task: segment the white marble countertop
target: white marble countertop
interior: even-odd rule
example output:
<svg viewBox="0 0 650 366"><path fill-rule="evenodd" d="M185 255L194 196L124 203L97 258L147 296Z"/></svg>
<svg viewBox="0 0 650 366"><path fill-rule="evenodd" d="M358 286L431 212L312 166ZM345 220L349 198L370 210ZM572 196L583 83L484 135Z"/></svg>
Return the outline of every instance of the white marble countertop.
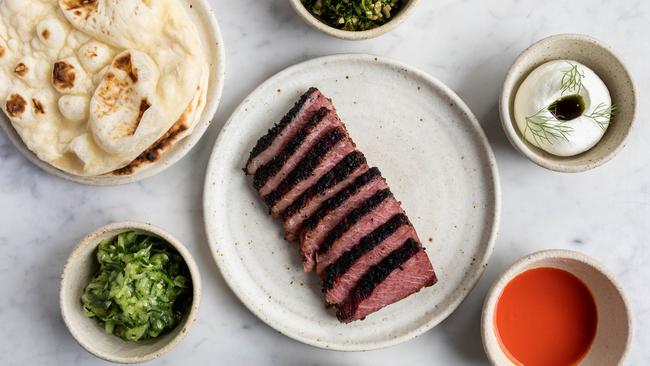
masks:
<svg viewBox="0 0 650 366"><path fill-rule="evenodd" d="M478 365L488 363L481 347L479 320L483 298L494 278L518 257L545 248L566 248L582 251L600 260L618 277L630 297L636 330L629 364L650 365L650 290L650 246L646 239L650 225L650 130L645 113L650 107L644 93L650 92L650 43L647 32L650 21L650 2L643 0L606 1L464 0L423 0L412 17L398 29L378 39L353 43L332 39L303 24L285 0L211 0L224 34L227 52L227 76L223 101L209 131L189 156L160 175L137 184L107 188L86 187L49 176L31 164L0 133L0 285L0 365L87 365L104 363L84 351L69 334L61 320L58 303L59 277L70 250L83 235L108 222L129 219L147 221L167 229L188 245L202 271L204 293L198 321L182 344L152 364L289 365ZM488 270L460 308L442 324L414 340L392 348L364 353L343 353L320 350L293 341L262 323L239 302L220 276L209 251L204 232L201 203L206 162L220 128L239 102L262 81L291 64L317 56L347 52L374 53L401 60L429 72L455 90L467 103L484 126L498 160L504 198L500 233ZM507 142L499 126L497 100L505 73L515 56L531 43L549 34L575 32L592 35L612 45L627 62L639 89L638 122L626 148L613 161L593 171L572 175L554 173L538 167L518 154Z"/></svg>

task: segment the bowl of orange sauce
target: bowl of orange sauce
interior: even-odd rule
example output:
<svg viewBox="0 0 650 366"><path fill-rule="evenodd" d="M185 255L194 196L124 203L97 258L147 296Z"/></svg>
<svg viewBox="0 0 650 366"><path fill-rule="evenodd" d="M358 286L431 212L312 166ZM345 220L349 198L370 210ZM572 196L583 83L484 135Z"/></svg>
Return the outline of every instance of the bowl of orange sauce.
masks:
<svg viewBox="0 0 650 366"><path fill-rule="evenodd" d="M579 365L583 366L600 365L616 365L624 363L632 338L632 319L627 299L621 287L610 273L598 262L582 253L565 250L545 250L524 257L511 266L495 283L486 297L482 315L482 337L486 353L492 365L557 366Z"/></svg>

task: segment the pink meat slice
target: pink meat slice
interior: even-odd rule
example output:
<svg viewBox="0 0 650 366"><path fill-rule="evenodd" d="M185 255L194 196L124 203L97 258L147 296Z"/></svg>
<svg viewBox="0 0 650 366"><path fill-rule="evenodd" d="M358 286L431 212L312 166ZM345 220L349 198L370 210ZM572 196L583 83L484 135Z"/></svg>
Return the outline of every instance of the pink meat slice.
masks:
<svg viewBox="0 0 650 366"><path fill-rule="evenodd" d="M356 320L364 319L368 315L377 311L389 305L399 301L417 292L424 287L432 286L437 279L425 250L421 250L412 257L401 266L392 271L384 281L377 285L368 298L361 299L356 292L351 294L338 308L337 316L340 321L347 323Z"/></svg>
<svg viewBox="0 0 650 366"><path fill-rule="evenodd" d="M260 195L265 196L274 190L301 161L309 151L327 132L336 127L341 127L344 132L345 128L336 114L331 111L324 116L322 121L315 126L295 152L284 164L278 173L271 177L259 191Z"/></svg>
<svg viewBox="0 0 650 366"><path fill-rule="evenodd" d="M373 266L377 264L387 255L399 247L409 238L417 240L417 235L415 229L410 225L405 225L396 230L392 235L356 261L348 271L338 278L334 280L334 287L325 291L325 296L327 304L338 304L344 301L348 296L350 292L356 285L360 278Z"/></svg>
<svg viewBox="0 0 650 366"><path fill-rule="evenodd" d="M301 181L293 187L276 202L271 211L273 217L278 218L282 211L287 207L307 189L317 182L317 181L349 153L355 150L355 144L348 138L344 138L329 150L318 166L313 170L312 174L308 178Z"/></svg>
<svg viewBox="0 0 650 366"><path fill-rule="evenodd" d="M247 174L254 175L257 169L268 162L281 152L286 145L309 120L314 113L323 107L332 110L334 110L331 100L327 98L319 91L315 90L308 98L299 110L291 120L273 140L271 144L263 151L249 161L245 169Z"/></svg>
<svg viewBox="0 0 650 366"><path fill-rule="evenodd" d="M356 245L364 237L372 232L377 228L385 223L396 214L403 213L400 203L395 198L391 196L362 218L333 243L331 247L325 253L317 255L317 273L321 274L326 267L337 260L341 255Z"/></svg>
<svg viewBox="0 0 650 366"><path fill-rule="evenodd" d="M321 243L332 229L355 208L379 191L389 187L382 177L378 176L370 182L359 189L354 195L350 197L341 205L324 216L313 230L305 230L301 235L301 245L300 249L303 262L303 271L308 272L314 270L316 262L315 255Z"/></svg>
<svg viewBox="0 0 650 366"><path fill-rule="evenodd" d="M285 237L288 240L295 240L298 236L300 230L304 221L319 209L324 202L335 195L354 181L358 177L367 171L369 168L367 164L362 164L345 179L337 184L313 197L306 205L284 221Z"/></svg>

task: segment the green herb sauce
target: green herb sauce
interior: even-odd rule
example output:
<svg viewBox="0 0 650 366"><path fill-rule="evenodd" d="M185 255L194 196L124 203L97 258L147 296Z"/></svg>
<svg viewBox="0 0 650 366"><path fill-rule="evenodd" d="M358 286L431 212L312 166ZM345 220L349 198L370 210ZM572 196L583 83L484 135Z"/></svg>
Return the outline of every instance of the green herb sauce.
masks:
<svg viewBox="0 0 650 366"><path fill-rule="evenodd" d="M402 6L403 0L302 0L303 5L313 14L326 24L336 28L348 31L362 31L371 29L382 25L389 21Z"/></svg>
<svg viewBox="0 0 650 366"><path fill-rule="evenodd" d="M104 240L98 245L97 256L99 269L85 289L81 299L86 316L95 318L102 324L106 331L129 341L137 341L156 337L163 333L172 329L181 321L192 300L192 286L187 266L181 256L166 242L159 238L130 231L120 234L112 240Z"/></svg>

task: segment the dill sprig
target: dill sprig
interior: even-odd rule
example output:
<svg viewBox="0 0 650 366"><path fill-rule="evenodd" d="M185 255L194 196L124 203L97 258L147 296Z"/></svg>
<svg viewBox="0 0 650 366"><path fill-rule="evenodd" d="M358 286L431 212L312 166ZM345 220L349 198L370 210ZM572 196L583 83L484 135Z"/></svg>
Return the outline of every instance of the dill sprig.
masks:
<svg viewBox="0 0 650 366"><path fill-rule="evenodd" d="M561 90L561 94L563 95L568 92L578 94L581 90L583 86L582 80L585 76L584 71L581 71L578 67L578 65L567 62L571 66L567 69L562 70L562 76L560 88Z"/></svg>
<svg viewBox="0 0 650 366"><path fill-rule="evenodd" d="M575 131L573 128L562 121L558 121L552 114L546 115L543 113L548 110L548 106L541 109L534 115L526 117L526 126L524 132L524 137L527 131L530 131L537 145L541 145L543 141L545 141L552 145L554 140L562 140L569 141L568 136ZM553 122L560 122L558 123L551 123Z"/></svg>
<svg viewBox="0 0 650 366"><path fill-rule="evenodd" d="M584 116L594 121L602 130L606 129L611 121L611 118L615 115L616 111L616 105L608 105L604 103L599 103L593 111L593 112L588 115L585 114Z"/></svg>

